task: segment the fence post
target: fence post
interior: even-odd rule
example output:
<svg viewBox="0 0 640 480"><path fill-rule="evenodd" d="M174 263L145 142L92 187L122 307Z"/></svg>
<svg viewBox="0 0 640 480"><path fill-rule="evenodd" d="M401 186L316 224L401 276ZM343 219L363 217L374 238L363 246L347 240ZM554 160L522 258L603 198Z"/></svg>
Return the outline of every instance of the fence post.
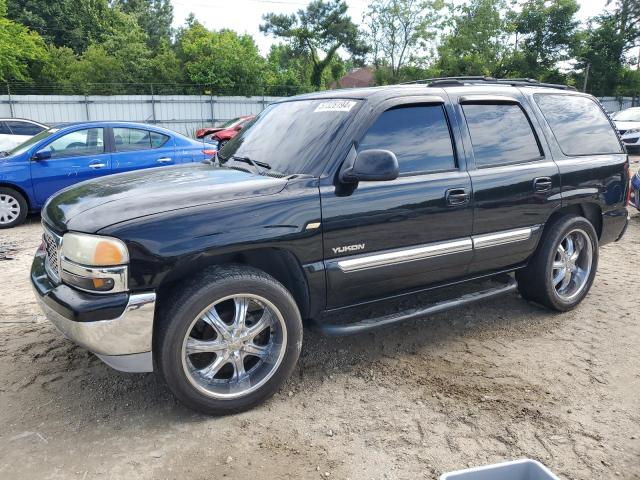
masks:
<svg viewBox="0 0 640 480"><path fill-rule="evenodd" d="M6 84L8 99L10 113L10 117L13 118L14 118L14 114L13 103L12 103L10 87L9 83L7 82Z"/></svg>
<svg viewBox="0 0 640 480"><path fill-rule="evenodd" d="M151 94L152 117L152 123L155 124L156 124L156 117L155 100L154 93L153 84L150 84Z"/></svg>
<svg viewBox="0 0 640 480"><path fill-rule="evenodd" d="M84 104L85 102L85 107L86 117L87 121L90 121L90 117L89 104L88 95L85 94L84 97L85 97Z"/></svg>
<svg viewBox="0 0 640 480"><path fill-rule="evenodd" d="M213 85L209 86L209 103L211 106L211 126L213 127L216 120L215 110L214 105L215 101L213 99Z"/></svg>

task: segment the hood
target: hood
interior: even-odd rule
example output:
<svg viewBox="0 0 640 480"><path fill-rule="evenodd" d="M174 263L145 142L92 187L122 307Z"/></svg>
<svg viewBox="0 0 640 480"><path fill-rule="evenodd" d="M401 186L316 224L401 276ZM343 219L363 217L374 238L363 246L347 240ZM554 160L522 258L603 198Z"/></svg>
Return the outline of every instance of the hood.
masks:
<svg viewBox="0 0 640 480"><path fill-rule="evenodd" d="M614 120L615 125L618 130L626 130L634 128L640 128L640 122L636 121L618 121Z"/></svg>
<svg viewBox="0 0 640 480"><path fill-rule="evenodd" d="M250 197L274 194L282 190L287 183L286 179L273 178L226 168L219 168L206 164L190 164L188 165L140 170L128 173L113 175L77 184L60 192L51 198L45 206L42 213L44 221L60 232L71 230L93 233L110 225L144 216L201 205L217 203Z"/></svg>

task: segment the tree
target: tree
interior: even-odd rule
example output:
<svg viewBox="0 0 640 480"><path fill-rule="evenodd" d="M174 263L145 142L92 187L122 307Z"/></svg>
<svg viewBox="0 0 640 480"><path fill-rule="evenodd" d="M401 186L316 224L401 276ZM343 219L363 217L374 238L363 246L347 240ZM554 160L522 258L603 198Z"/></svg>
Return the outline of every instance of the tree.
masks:
<svg viewBox="0 0 640 480"><path fill-rule="evenodd" d="M438 10L444 7L442 2L426 0L383 0L370 5L362 20L369 27L366 37L371 45L373 63L376 69L385 66L389 68L391 74L389 80L392 84L398 81L400 70L406 65L415 61L415 57L420 47L425 47L426 42L435 38L436 32L433 27L439 19Z"/></svg>
<svg viewBox="0 0 640 480"><path fill-rule="evenodd" d="M450 7L452 14L448 22L449 33L445 35L438 50L439 58L436 64L436 69L444 76L475 75L500 75L503 69L503 61L508 49L508 36L506 18L506 5L504 0L472 0L468 3Z"/></svg>
<svg viewBox="0 0 640 480"><path fill-rule="evenodd" d="M170 43L172 34L173 10L170 0L112 0L112 6L121 9L123 12L134 16L138 24L147 35L148 39L148 45L152 51L161 51L164 47L162 46Z"/></svg>
<svg viewBox="0 0 640 480"><path fill-rule="evenodd" d="M193 83L210 85L218 92L235 92L240 93L257 92L262 84L261 76L265 67L264 58L260 56L258 49L251 35L240 35L230 30L223 30L216 32L208 31L200 22L194 21L191 25L179 32L177 44L178 56L182 62L186 78Z"/></svg>
<svg viewBox="0 0 640 480"><path fill-rule="evenodd" d="M30 70L31 65L36 62L44 62L47 57L47 53L44 41L37 33L29 30L23 26L4 17L7 12L6 4L4 0L0 0L0 81L32 81Z"/></svg>
<svg viewBox="0 0 640 480"><path fill-rule="evenodd" d="M8 4L8 18L17 22L39 33L47 43L52 43L57 46L65 46L71 48L77 53L82 53L90 43L100 42L103 34L107 29L112 20L112 11L109 7L108 0L11 0Z"/></svg>
<svg viewBox="0 0 640 480"><path fill-rule="evenodd" d="M579 9L576 0L527 0L522 4L520 12L509 12L510 29L514 30L516 41L514 50L509 60L510 65L505 67L506 73L516 77L525 77L546 80L557 72L557 66L560 61L567 60L576 43L576 34L579 23L575 16Z"/></svg>
<svg viewBox="0 0 640 480"><path fill-rule="evenodd" d="M368 46L362 41L357 27L347 14L347 6L344 0L314 0L307 6L306 10L299 10L297 14L289 15L271 13L264 16L265 23L259 27L262 32L287 40L294 51L308 53L312 64L311 79L311 84L318 88L322 86L323 74L332 62L339 49L343 48L355 57L365 55Z"/></svg>

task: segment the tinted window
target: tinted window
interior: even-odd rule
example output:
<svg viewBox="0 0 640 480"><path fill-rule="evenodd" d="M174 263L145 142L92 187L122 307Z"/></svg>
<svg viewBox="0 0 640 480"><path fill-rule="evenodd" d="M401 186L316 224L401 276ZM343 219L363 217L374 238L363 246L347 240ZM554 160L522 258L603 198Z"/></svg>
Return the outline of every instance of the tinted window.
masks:
<svg viewBox="0 0 640 480"><path fill-rule="evenodd" d="M587 97L568 95L546 94L537 94L535 99L557 140L563 152L567 155L575 155L617 153L621 153L621 146L615 133L604 113L594 101Z"/></svg>
<svg viewBox="0 0 640 480"><path fill-rule="evenodd" d="M114 128L113 131L115 143L115 150L119 152L125 151L142 150L151 148L150 132L147 130L127 128Z"/></svg>
<svg viewBox="0 0 640 480"><path fill-rule="evenodd" d="M233 166L251 170L251 166L246 163L233 161L230 156L248 157L255 161L269 164L271 168L270 172L276 172L288 175L298 173L319 175L328 160L333 147L339 140L342 132L348 121L357 110L359 100L329 99L296 100L273 104L269 106L250 122L231 140L220 151L218 157L224 164L233 162Z"/></svg>
<svg viewBox="0 0 640 480"><path fill-rule="evenodd" d="M416 106L395 108L382 113L368 130L358 147L359 151L370 149L383 149L392 151L397 157L401 173L447 170L455 168L454 153L447 121L441 105L433 106Z"/></svg>
<svg viewBox="0 0 640 480"><path fill-rule="evenodd" d="M7 121L10 128L14 135L18 135L33 136L39 133L45 129L40 126L28 122L14 121Z"/></svg>
<svg viewBox="0 0 640 480"><path fill-rule="evenodd" d="M99 154L104 152L103 128L92 128L79 130L69 133L53 141L42 150L50 150L52 158L59 158L63 157Z"/></svg>
<svg viewBox="0 0 640 480"><path fill-rule="evenodd" d="M151 142L151 147L154 148L158 148L162 146L168 141L170 137L166 135L160 133L154 132L150 132Z"/></svg>
<svg viewBox="0 0 640 480"><path fill-rule="evenodd" d="M530 124L523 110L517 104L464 104L463 108L470 134L475 158L476 166L481 167L534 160L541 157L541 152Z"/></svg>
<svg viewBox="0 0 640 480"><path fill-rule="evenodd" d="M0 134L12 134L11 130L10 130L5 122L0 122Z"/></svg>

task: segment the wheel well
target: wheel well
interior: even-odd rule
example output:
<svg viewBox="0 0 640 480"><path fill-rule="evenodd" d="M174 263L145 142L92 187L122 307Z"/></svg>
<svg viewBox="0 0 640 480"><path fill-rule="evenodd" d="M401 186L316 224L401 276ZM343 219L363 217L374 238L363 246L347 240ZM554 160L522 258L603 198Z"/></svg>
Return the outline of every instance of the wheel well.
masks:
<svg viewBox="0 0 640 480"><path fill-rule="evenodd" d="M572 214L586 218L593 226L597 234L599 240L602 232L602 211L599 205L592 203L582 203L580 204L567 205L554 212L545 224L545 228L553 224L559 218L568 214Z"/></svg>
<svg viewBox="0 0 640 480"><path fill-rule="evenodd" d="M8 188L14 190L22 195L25 200L27 204L28 209L31 209L31 206L29 197L25 191L21 188L13 184L0 182L0 187L4 188Z"/></svg>
<svg viewBox="0 0 640 480"><path fill-rule="evenodd" d="M303 319L308 316L310 302L308 285L302 267L294 254L286 250L274 248L261 248L207 257L205 261L201 258L186 265L182 265L170 272L157 290L159 299L168 297L167 293L175 288L179 288L184 278L196 275L204 269L213 265L244 265L256 268L270 275L283 284L292 295L297 304Z"/></svg>

